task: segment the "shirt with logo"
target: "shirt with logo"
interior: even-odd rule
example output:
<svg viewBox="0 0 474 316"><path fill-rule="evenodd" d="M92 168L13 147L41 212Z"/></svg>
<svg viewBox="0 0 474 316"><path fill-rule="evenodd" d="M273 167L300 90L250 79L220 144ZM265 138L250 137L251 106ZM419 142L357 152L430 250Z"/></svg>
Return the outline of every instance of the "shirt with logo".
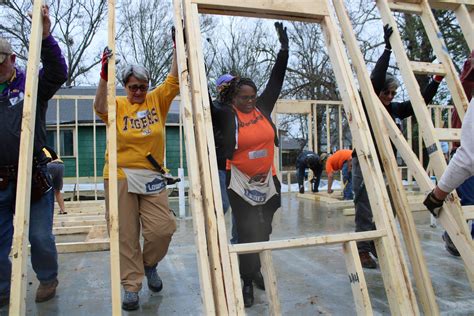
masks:
<svg viewBox="0 0 474 316"><path fill-rule="evenodd" d="M236 115L238 127L237 128L238 133L237 140L237 148L234 153L232 159L227 161L227 170L230 170L230 164L234 165L242 172L251 178L258 175L266 175L271 167L272 169L272 175L277 175L273 164L274 154L274 140L275 134L272 125L258 109L254 109L251 113L244 113L236 110Z"/></svg>
<svg viewBox="0 0 474 316"><path fill-rule="evenodd" d="M166 118L170 108L172 101L179 92L179 82L177 77L168 75L165 82L147 94L144 102L140 104L133 104L128 101L127 97L116 97L117 137L117 155L118 179L126 179L126 175L121 168L140 169L144 169L155 170L146 157L149 152L159 164L163 166L164 158L164 145L165 147L164 135ZM106 152L106 162L104 168L104 178L108 180L108 149ZM108 121L107 114L96 113L106 124Z"/></svg>
<svg viewBox="0 0 474 316"><path fill-rule="evenodd" d="M61 86L67 79L67 67L65 59L57 42L51 34L48 37L42 40L41 51L41 60L43 66L38 75L38 83L36 103L36 110L33 153L39 164L45 162L46 158L43 153L42 149L46 142L46 114L48 106L48 102ZM7 81L7 85L0 93L0 120L2 123L2 133L0 133L0 165L18 165L22 117L23 119L23 108L25 93L25 87L26 75L24 71L19 68L15 67L11 78Z"/></svg>

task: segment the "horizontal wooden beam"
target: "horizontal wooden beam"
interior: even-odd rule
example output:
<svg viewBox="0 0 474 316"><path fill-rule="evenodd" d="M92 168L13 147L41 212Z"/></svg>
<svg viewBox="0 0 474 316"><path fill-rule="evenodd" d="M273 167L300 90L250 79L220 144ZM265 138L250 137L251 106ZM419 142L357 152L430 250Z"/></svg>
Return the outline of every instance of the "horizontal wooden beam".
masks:
<svg viewBox="0 0 474 316"><path fill-rule="evenodd" d="M298 238L282 240L274 240L266 242L262 242L239 244L229 245L229 252L242 254L249 253L255 253L267 250L279 250L292 248L296 248L327 245L342 243L354 240L355 241L372 240L386 236L387 234L386 230L373 230L375 231L363 232L355 232L338 234L319 236Z"/></svg>
<svg viewBox="0 0 474 316"><path fill-rule="evenodd" d="M420 62L412 61L410 63L414 73L416 74L437 75L441 75L445 76L446 72L444 66L441 64L436 64L424 62Z"/></svg>
<svg viewBox="0 0 474 316"><path fill-rule="evenodd" d="M62 254L67 253L93 252L100 251L106 251L110 249L109 241L97 241L95 242L77 242L61 243L57 243L56 245L58 253Z"/></svg>
<svg viewBox="0 0 474 316"><path fill-rule="evenodd" d="M64 221L56 222L54 223L54 227L63 227L82 226L89 226L104 225L106 222L105 218L101 220L88 220L68 221Z"/></svg>
<svg viewBox="0 0 474 316"><path fill-rule="evenodd" d="M297 193L297 197L314 201L321 203L326 206L334 209L341 208L347 208L353 206L353 201L351 200L343 200L337 199L334 195L334 197L327 196L324 192L314 193L309 192L307 193Z"/></svg>
<svg viewBox="0 0 474 316"><path fill-rule="evenodd" d="M73 99L82 100L94 100L96 96L92 95L56 95L51 99L56 100L75 100Z"/></svg>
<svg viewBox="0 0 474 316"><path fill-rule="evenodd" d="M463 209L466 220L474 219L474 205L470 205L468 206L463 206L462 209Z"/></svg>
<svg viewBox="0 0 474 316"><path fill-rule="evenodd" d="M83 234L88 234L92 227L95 227L91 225L86 225L84 226L62 227L53 227L53 234L57 236L60 235L64 235Z"/></svg>
<svg viewBox="0 0 474 316"><path fill-rule="evenodd" d="M398 2L400 1L394 2L391 1L388 3L391 10L396 12L400 12L412 14L416 14L420 15L422 13L422 9L420 5L416 3L410 3Z"/></svg>
<svg viewBox="0 0 474 316"><path fill-rule="evenodd" d="M200 13L223 15L240 16L254 17L275 19L294 20L317 22L321 21L329 12L326 1L322 0L294 0L290 1L284 0L261 0L257 1L249 0L242 0L238 1L230 0L191 0L191 2L198 5L198 9Z"/></svg>
<svg viewBox="0 0 474 316"><path fill-rule="evenodd" d="M429 3L432 8L435 9L452 10L456 10L459 6L460 5L464 4L465 5L470 9L474 9L474 2L471 0L428 0Z"/></svg>
<svg viewBox="0 0 474 316"><path fill-rule="evenodd" d="M459 127L458 129L454 128L435 128L435 132L437 137L440 141L460 141L461 134L461 130Z"/></svg>

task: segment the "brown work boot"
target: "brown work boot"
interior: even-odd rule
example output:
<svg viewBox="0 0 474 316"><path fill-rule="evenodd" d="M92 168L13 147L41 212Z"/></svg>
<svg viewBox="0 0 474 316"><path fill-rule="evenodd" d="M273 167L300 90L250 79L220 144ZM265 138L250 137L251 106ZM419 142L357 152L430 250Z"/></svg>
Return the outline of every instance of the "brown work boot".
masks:
<svg viewBox="0 0 474 316"><path fill-rule="evenodd" d="M58 281L56 278L55 280L47 282L40 282L40 284L37 290L36 295L35 301L39 303L39 302L43 302L47 301L51 299L55 296L57 285L58 287Z"/></svg>
<svg viewBox="0 0 474 316"><path fill-rule="evenodd" d="M361 262L363 268L374 269L376 269L377 265L375 261L371 257L369 252L359 252L359 255Z"/></svg>

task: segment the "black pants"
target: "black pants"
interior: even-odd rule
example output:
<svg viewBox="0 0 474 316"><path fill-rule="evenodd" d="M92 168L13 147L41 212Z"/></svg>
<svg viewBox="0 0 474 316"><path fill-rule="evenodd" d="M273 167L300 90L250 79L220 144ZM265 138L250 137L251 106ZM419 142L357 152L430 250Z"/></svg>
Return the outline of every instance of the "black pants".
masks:
<svg viewBox="0 0 474 316"><path fill-rule="evenodd" d="M361 232L375 230L376 228L375 224L373 221L373 217L371 208L366 188L363 180L362 171L357 157L352 157L352 181L354 193L355 215L356 232ZM361 241L357 242L357 245L359 252L369 252L375 249L373 240L367 241Z"/></svg>
<svg viewBox="0 0 474 316"><path fill-rule="evenodd" d="M278 194L272 197L266 204L258 206L252 206L245 201L231 189L227 190L232 211L235 216L238 236L238 243L244 243L268 241L272 230L272 222L273 216L276 211L281 205L281 184L275 175L273 179ZM251 282L255 274L260 270L261 266L258 253L247 254L239 255L240 271L241 277L245 283ZM230 180L230 176L228 176L228 183Z"/></svg>

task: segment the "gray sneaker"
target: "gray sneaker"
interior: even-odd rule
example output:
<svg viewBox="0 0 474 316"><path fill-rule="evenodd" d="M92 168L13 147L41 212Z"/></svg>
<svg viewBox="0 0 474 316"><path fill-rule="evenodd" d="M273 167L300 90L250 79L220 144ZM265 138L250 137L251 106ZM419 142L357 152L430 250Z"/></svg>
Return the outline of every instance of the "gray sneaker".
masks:
<svg viewBox="0 0 474 316"><path fill-rule="evenodd" d="M122 305L122 309L127 311L136 310L139 308L139 299L138 292L134 292L126 291L125 289Z"/></svg>
<svg viewBox="0 0 474 316"><path fill-rule="evenodd" d="M156 270L156 267L145 267L145 274L147 278L148 284L149 289L154 292L159 292L161 291L163 287L163 283Z"/></svg>

